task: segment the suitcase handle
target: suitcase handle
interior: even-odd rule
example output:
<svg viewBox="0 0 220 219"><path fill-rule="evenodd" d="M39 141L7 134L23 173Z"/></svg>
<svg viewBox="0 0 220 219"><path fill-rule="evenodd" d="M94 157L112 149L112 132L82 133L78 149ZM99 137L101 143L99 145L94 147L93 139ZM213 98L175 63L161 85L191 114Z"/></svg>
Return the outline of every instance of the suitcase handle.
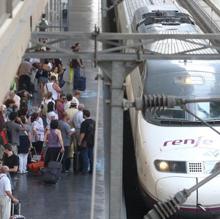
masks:
<svg viewBox="0 0 220 219"><path fill-rule="evenodd" d="M32 155L31 151L29 151L29 153L31 157L32 160L34 155L37 155L42 156L43 155L44 157L43 151L43 147L40 154L37 154L36 149L37 148L33 147L34 154Z"/></svg>
<svg viewBox="0 0 220 219"><path fill-rule="evenodd" d="M59 153L56 160L57 161L61 163L63 159L64 153L59 152Z"/></svg>
<svg viewBox="0 0 220 219"><path fill-rule="evenodd" d="M19 216L21 213L21 202L20 201L16 204L12 202L11 211L11 216L14 216L15 214L15 205L18 205L18 212Z"/></svg>

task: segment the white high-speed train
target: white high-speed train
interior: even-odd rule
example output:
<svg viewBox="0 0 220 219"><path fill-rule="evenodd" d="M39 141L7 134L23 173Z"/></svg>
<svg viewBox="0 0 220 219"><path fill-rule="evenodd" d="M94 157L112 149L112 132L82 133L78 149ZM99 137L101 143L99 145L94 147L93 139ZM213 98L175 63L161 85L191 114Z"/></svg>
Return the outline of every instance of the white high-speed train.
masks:
<svg viewBox="0 0 220 219"><path fill-rule="evenodd" d="M191 187L209 175L213 169L216 163L220 161L220 136L197 118L198 117L220 131L220 102L208 101L206 102L198 102L187 104L185 107L197 116L196 117L177 106L173 108L162 110L158 110L151 112L148 110L137 111L134 109L130 109L130 113L135 149L138 177L141 187L149 200L153 202L167 200L174 196L177 192ZM181 98L193 100L200 98L210 98L220 96L220 60L184 60L147 60L144 64L135 69L126 79L126 90L128 99L132 100L143 95L171 95ZM151 0L125 0L117 6L116 13L116 17L118 28L121 32L162 33L183 33L188 34L202 32L195 24L192 18L188 12L175 3L168 3L163 1L157 0L157 4L152 4ZM220 212L220 176L218 176L193 193L181 207L181 211L185 212L216 213ZM198 53L217 53L213 49L196 50L201 47L198 40L196 44L175 39L156 41L155 42L145 41L142 49L149 49L157 53L174 54L179 51L183 52L187 49L191 49L191 54Z"/></svg>

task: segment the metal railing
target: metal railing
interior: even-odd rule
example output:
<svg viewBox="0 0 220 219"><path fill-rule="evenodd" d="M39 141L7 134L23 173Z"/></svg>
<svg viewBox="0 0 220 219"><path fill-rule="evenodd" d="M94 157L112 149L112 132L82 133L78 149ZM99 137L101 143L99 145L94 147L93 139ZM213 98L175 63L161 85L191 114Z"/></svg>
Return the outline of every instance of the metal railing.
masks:
<svg viewBox="0 0 220 219"><path fill-rule="evenodd" d="M23 0L1 0L0 3L0 25L2 21L3 22L5 19L10 17L11 19L13 16L13 10L17 5L20 1L25 1Z"/></svg>
<svg viewBox="0 0 220 219"><path fill-rule="evenodd" d="M7 11L6 13L7 6L6 8L7 2L7 0L1 0L0 3L0 24L7 16Z"/></svg>

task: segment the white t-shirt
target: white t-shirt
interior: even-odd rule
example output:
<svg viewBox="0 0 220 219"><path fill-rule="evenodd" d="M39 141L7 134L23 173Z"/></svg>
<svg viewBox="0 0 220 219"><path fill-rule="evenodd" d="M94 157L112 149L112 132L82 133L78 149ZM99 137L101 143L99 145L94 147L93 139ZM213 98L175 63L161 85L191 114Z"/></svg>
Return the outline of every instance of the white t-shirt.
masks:
<svg viewBox="0 0 220 219"><path fill-rule="evenodd" d="M52 120L58 120L58 114L56 112L52 111L48 113L47 114L47 118L46 119L47 123L47 127L50 128L51 119Z"/></svg>
<svg viewBox="0 0 220 219"><path fill-rule="evenodd" d="M73 122L76 129L80 129L81 125L84 120L83 116L83 112L81 111L80 111L76 112L76 113L73 117Z"/></svg>
<svg viewBox="0 0 220 219"><path fill-rule="evenodd" d="M6 192L5 194L6 191L11 192L11 184L9 179L6 174L2 174L1 172L0 177L0 196L6 196Z"/></svg>
<svg viewBox="0 0 220 219"><path fill-rule="evenodd" d="M67 101L64 105L64 110L65 110L69 108L70 108L71 102L72 101Z"/></svg>
<svg viewBox="0 0 220 219"><path fill-rule="evenodd" d="M40 141L44 141L44 127L42 118L39 117L37 120L32 123L32 130L35 129L36 131L36 135L33 134L32 142Z"/></svg>
<svg viewBox="0 0 220 219"><path fill-rule="evenodd" d="M76 103L76 108L78 109L79 104L79 100L75 97L73 95L72 101Z"/></svg>
<svg viewBox="0 0 220 219"><path fill-rule="evenodd" d="M17 105L18 109L20 109L20 102L21 98L17 95L15 94L14 98L12 99L14 100L16 105Z"/></svg>
<svg viewBox="0 0 220 219"><path fill-rule="evenodd" d="M59 94L53 87L54 82L49 82L45 85L47 89L47 90L52 93L52 96L53 100L57 100L59 98Z"/></svg>

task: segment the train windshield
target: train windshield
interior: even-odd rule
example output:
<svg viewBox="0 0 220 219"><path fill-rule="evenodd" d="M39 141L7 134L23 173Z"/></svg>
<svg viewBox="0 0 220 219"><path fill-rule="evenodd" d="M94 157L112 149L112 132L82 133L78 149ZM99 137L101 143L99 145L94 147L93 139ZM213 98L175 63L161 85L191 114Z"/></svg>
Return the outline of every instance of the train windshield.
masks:
<svg viewBox="0 0 220 219"><path fill-rule="evenodd" d="M142 17L143 19L139 24L138 23L136 28L143 24L145 25L149 25L159 23L163 25L179 25L184 23L193 24L194 24L189 15L176 11L169 10L169 11L156 10L145 14Z"/></svg>
<svg viewBox="0 0 220 219"><path fill-rule="evenodd" d="M148 78L145 83L144 93L153 95L157 94L170 95L175 96L179 98L190 99L192 100L202 98L213 98L220 97L220 73L203 72L195 71L187 72L175 72L167 74L166 73L160 74L152 74L148 75ZM151 111L146 110L145 115L149 118L164 121L199 122L200 121L188 113L179 106L177 106L171 109ZM192 112L197 116L202 119L206 121L220 121L220 102L210 101L206 102L199 102L187 104L185 107Z"/></svg>

